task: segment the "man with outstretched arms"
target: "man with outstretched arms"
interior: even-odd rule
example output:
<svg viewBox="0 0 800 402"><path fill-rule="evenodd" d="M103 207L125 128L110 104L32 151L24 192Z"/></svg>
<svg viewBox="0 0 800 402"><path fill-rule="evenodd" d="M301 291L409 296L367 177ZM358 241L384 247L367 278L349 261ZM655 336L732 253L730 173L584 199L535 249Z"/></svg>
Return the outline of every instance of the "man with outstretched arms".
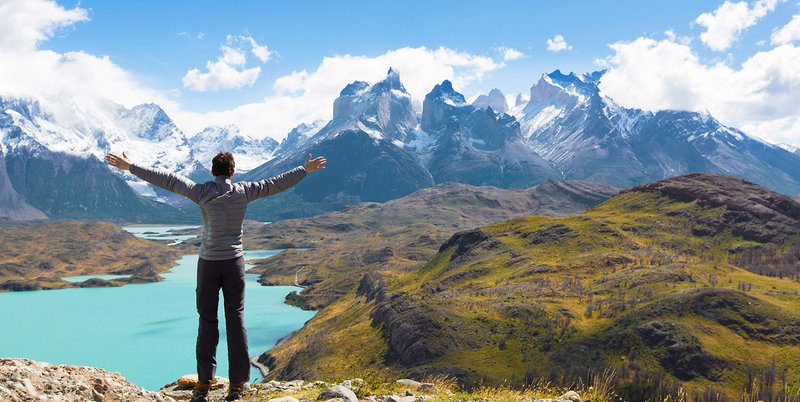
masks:
<svg viewBox="0 0 800 402"><path fill-rule="evenodd" d="M122 158L111 153L104 158L111 166L127 171L156 186L185 196L199 205L203 220L203 232L197 274L197 308L199 315L199 327L196 348L197 368L199 382L194 391L192 401L205 401L211 382L215 377L216 361L216 349L219 338L217 312L220 288L224 297L229 364L230 389L226 400L241 399L243 386L249 379L249 357L246 332L243 320L245 277L242 240L244 218L247 204L256 199L276 194L295 185L309 173L325 168L326 159L322 157L312 158L310 154L304 164L275 177L255 182L231 182L235 167L233 156L227 152L221 152L212 159L212 170L215 180L200 184L170 172L148 168L131 162L123 152Z"/></svg>

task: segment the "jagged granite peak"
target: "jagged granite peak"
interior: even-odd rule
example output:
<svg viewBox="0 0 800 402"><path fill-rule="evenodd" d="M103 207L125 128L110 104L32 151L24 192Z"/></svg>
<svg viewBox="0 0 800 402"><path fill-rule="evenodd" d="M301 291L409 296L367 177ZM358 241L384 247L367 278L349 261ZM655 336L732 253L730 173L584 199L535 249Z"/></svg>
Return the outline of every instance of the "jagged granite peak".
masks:
<svg viewBox="0 0 800 402"><path fill-rule="evenodd" d="M399 72L390 67L388 71L385 79L377 83L370 88L370 92L377 93L395 90L408 94L406 90L401 82Z"/></svg>
<svg viewBox="0 0 800 402"><path fill-rule="evenodd" d="M373 85L362 81L356 81L346 86L335 100L333 107L333 120L317 134L320 138L335 135L345 129L360 129L370 133L377 138L387 138L393 140L404 141L408 136L418 125L417 119L410 95L406 91L401 82L397 71L390 69L385 79Z"/></svg>
<svg viewBox="0 0 800 402"><path fill-rule="evenodd" d="M472 103L472 105L478 108L482 108L491 107L495 111L499 113L507 113L509 109L505 95L500 90L495 88L490 91L489 94L480 94Z"/></svg>

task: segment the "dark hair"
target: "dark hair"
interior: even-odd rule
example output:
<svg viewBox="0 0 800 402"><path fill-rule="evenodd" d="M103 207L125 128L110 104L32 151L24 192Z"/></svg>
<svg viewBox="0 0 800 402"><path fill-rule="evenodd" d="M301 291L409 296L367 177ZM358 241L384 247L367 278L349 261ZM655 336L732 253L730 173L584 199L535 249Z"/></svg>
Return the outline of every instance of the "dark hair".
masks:
<svg viewBox="0 0 800 402"><path fill-rule="evenodd" d="M232 154L228 152L221 152L212 159L212 174L216 176L221 175L232 176L235 168L235 164L234 159Z"/></svg>

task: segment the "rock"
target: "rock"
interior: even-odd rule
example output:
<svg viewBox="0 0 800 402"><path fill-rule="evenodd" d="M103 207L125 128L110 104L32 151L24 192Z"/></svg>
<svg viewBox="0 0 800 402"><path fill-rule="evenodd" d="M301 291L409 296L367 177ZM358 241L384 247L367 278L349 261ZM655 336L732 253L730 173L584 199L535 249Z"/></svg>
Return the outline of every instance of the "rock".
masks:
<svg viewBox="0 0 800 402"><path fill-rule="evenodd" d="M417 391L420 392L425 393L436 394L440 393L440 391L434 384L430 383L422 383L417 387Z"/></svg>
<svg viewBox="0 0 800 402"><path fill-rule="evenodd" d="M181 377L177 380L178 385L185 388L194 388L194 387L198 382L198 376L195 374L189 374Z"/></svg>
<svg viewBox="0 0 800 402"><path fill-rule="evenodd" d="M293 397L289 396L285 396L283 397L269 399L268 402L299 402L299 400Z"/></svg>
<svg viewBox="0 0 800 402"><path fill-rule="evenodd" d="M353 387L352 382L353 381L347 380L346 380L342 382L341 385L347 388L351 388Z"/></svg>
<svg viewBox="0 0 800 402"><path fill-rule="evenodd" d="M389 395L385 397L382 402L400 402L402 398L400 396L394 395Z"/></svg>
<svg viewBox="0 0 800 402"><path fill-rule="evenodd" d="M416 388L423 384L419 382L414 380L408 379L401 379L396 381L397 384L409 387L413 387Z"/></svg>
<svg viewBox="0 0 800 402"><path fill-rule="evenodd" d="M583 402L582 398L581 398L577 392L573 391L568 391L559 397L559 399L572 401L573 402Z"/></svg>
<svg viewBox="0 0 800 402"><path fill-rule="evenodd" d="M413 397L414 395L414 393L410 390L406 390L406 396L409 397Z"/></svg>
<svg viewBox="0 0 800 402"><path fill-rule="evenodd" d="M303 384L304 386L304 381L302 380L292 380L294 381L289 381L284 383L284 386L288 388L298 388L296 389L302 388Z"/></svg>
<svg viewBox="0 0 800 402"><path fill-rule="evenodd" d="M417 401L417 397L413 396L407 396L400 399L399 402L415 402Z"/></svg>
<svg viewBox="0 0 800 402"><path fill-rule="evenodd" d="M336 398L341 398L348 402L359 402L354 392L347 388L340 385L336 385L329 388L324 391L317 397L316 401L325 401Z"/></svg>
<svg viewBox="0 0 800 402"><path fill-rule="evenodd" d="M68 366L54 366L48 363L42 363L24 359L0 359L0 394L0 400L20 401L41 400L84 401L92 400L97 401L165 401L164 397L158 393L145 390L130 383L119 373L107 372L101 369L90 367Z"/></svg>

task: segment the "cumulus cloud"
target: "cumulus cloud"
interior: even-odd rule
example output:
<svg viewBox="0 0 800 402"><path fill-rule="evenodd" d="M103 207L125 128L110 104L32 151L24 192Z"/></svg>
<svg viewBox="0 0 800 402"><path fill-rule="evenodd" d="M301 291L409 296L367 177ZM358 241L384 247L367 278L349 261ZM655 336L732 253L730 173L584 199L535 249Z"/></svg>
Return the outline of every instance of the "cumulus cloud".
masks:
<svg viewBox="0 0 800 402"><path fill-rule="evenodd" d="M689 46L669 40L658 40L642 37L630 42L620 42L610 45L615 54L604 61L610 68L600 82L601 91L621 105L649 110L676 109L698 111L708 111L717 118L751 128L757 125L800 116L800 70L795 67L800 64L800 48L790 45L783 45L754 54L736 69L723 62L704 63ZM777 132L769 133L765 130L758 130L763 139L773 141L792 134L788 132ZM797 143L800 137L792 142Z"/></svg>
<svg viewBox="0 0 800 402"><path fill-rule="evenodd" d="M200 92L210 91L214 92L224 89L240 88L253 85L259 77L261 71L261 67L244 68L247 61L246 52L243 47L246 43L250 45L252 54L263 63L268 61L274 52L268 50L267 45L260 45L250 36L236 36L228 35L226 39L226 45L221 46L222 55L215 61L209 60L206 64L206 71L202 72L197 68L188 71L182 79L184 87Z"/></svg>
<svg viewBox="0 0 800 402"><path fill-rule="evenodd" d="M743 31L757 23L763 17L775 9L776 5L784 0L758 0L750 7L746 1L732 2L726 0L722 5L712 12L702 14L696 18L695 22L707 29L700 36L701 41L711 49L717 51L728 49L739 37Z"/></svg>
<svg viewBox="0 0 800 402"><path fill-rule="evenodd" d="M793 16L792 20L786 25L777 30L772 34L770 38L773 45L778 44L787 44L796 41L800 40L800 14L798 14Z"/></svg>
<svg viewBox="0 0 800 402"><path fill-rule="evenodd" d="M568 45L563 36L561 35L556 35L551 39L547 39L547 50L551 52L557 52L565 50L572 50L572 46Z"/></svg>
<svg viewBox="0 0 800 402"><path fill-rule="evenodd" d="M75 118L77 114L83 113L91 118L93 112L109 105L109 101L129 107L146 102L156 102L167 108L177 106L160 92L143 86L128 72L116 65L106 56L99 57L80 51L61 53L37 49L37 44L53 36L57 31L77 22L88 21L87 11L78 7L68 10L51 1L37 0L10 0L0 3L0 96L35 98L54 113L66 119Z"/></svg>
<svg viewBox="0 0 800 402"><path fill-rule="evenodd" d="M181 127L187 127L188 132L196 132L208 125L218 125L234 123L240 126L242 132L258 138L269 137L280 139L299 123L332 118L332 103L343 87L355 80L374 82L384 79L390 66L399 71L403 84L414 99L421 100L437 84L448 78L458 90L473 82L479 81L488 73L503 67L504 63L488 57L475 55L446 48L430 49L424 47L414 48L406 47L389 51L376 57L341 55L324 58L319 66L314 71L300 70L278 78L273 85L274 94L262 102L240 106L232 110L200 114L187 112L177 112L174 116Z"/></svg>
<svg viewBox="0 0 800 402"><path fill-rule="evenodd" d="M519 59L526 56L520 51L514 48L504 47L498 47L496 50L500 52L503 56L503 61L511 61Z"/></svg>
<svg viewBox="0 0 800 402"><path fill-rule="evenodd" d="M5 52L29 52L35 50L38 43L52 37L57 30L79 22L89 20L87 11L78 7L69 10L65 9L54 2L43 0L10 0L0 3L0 48Z"/></svg>

